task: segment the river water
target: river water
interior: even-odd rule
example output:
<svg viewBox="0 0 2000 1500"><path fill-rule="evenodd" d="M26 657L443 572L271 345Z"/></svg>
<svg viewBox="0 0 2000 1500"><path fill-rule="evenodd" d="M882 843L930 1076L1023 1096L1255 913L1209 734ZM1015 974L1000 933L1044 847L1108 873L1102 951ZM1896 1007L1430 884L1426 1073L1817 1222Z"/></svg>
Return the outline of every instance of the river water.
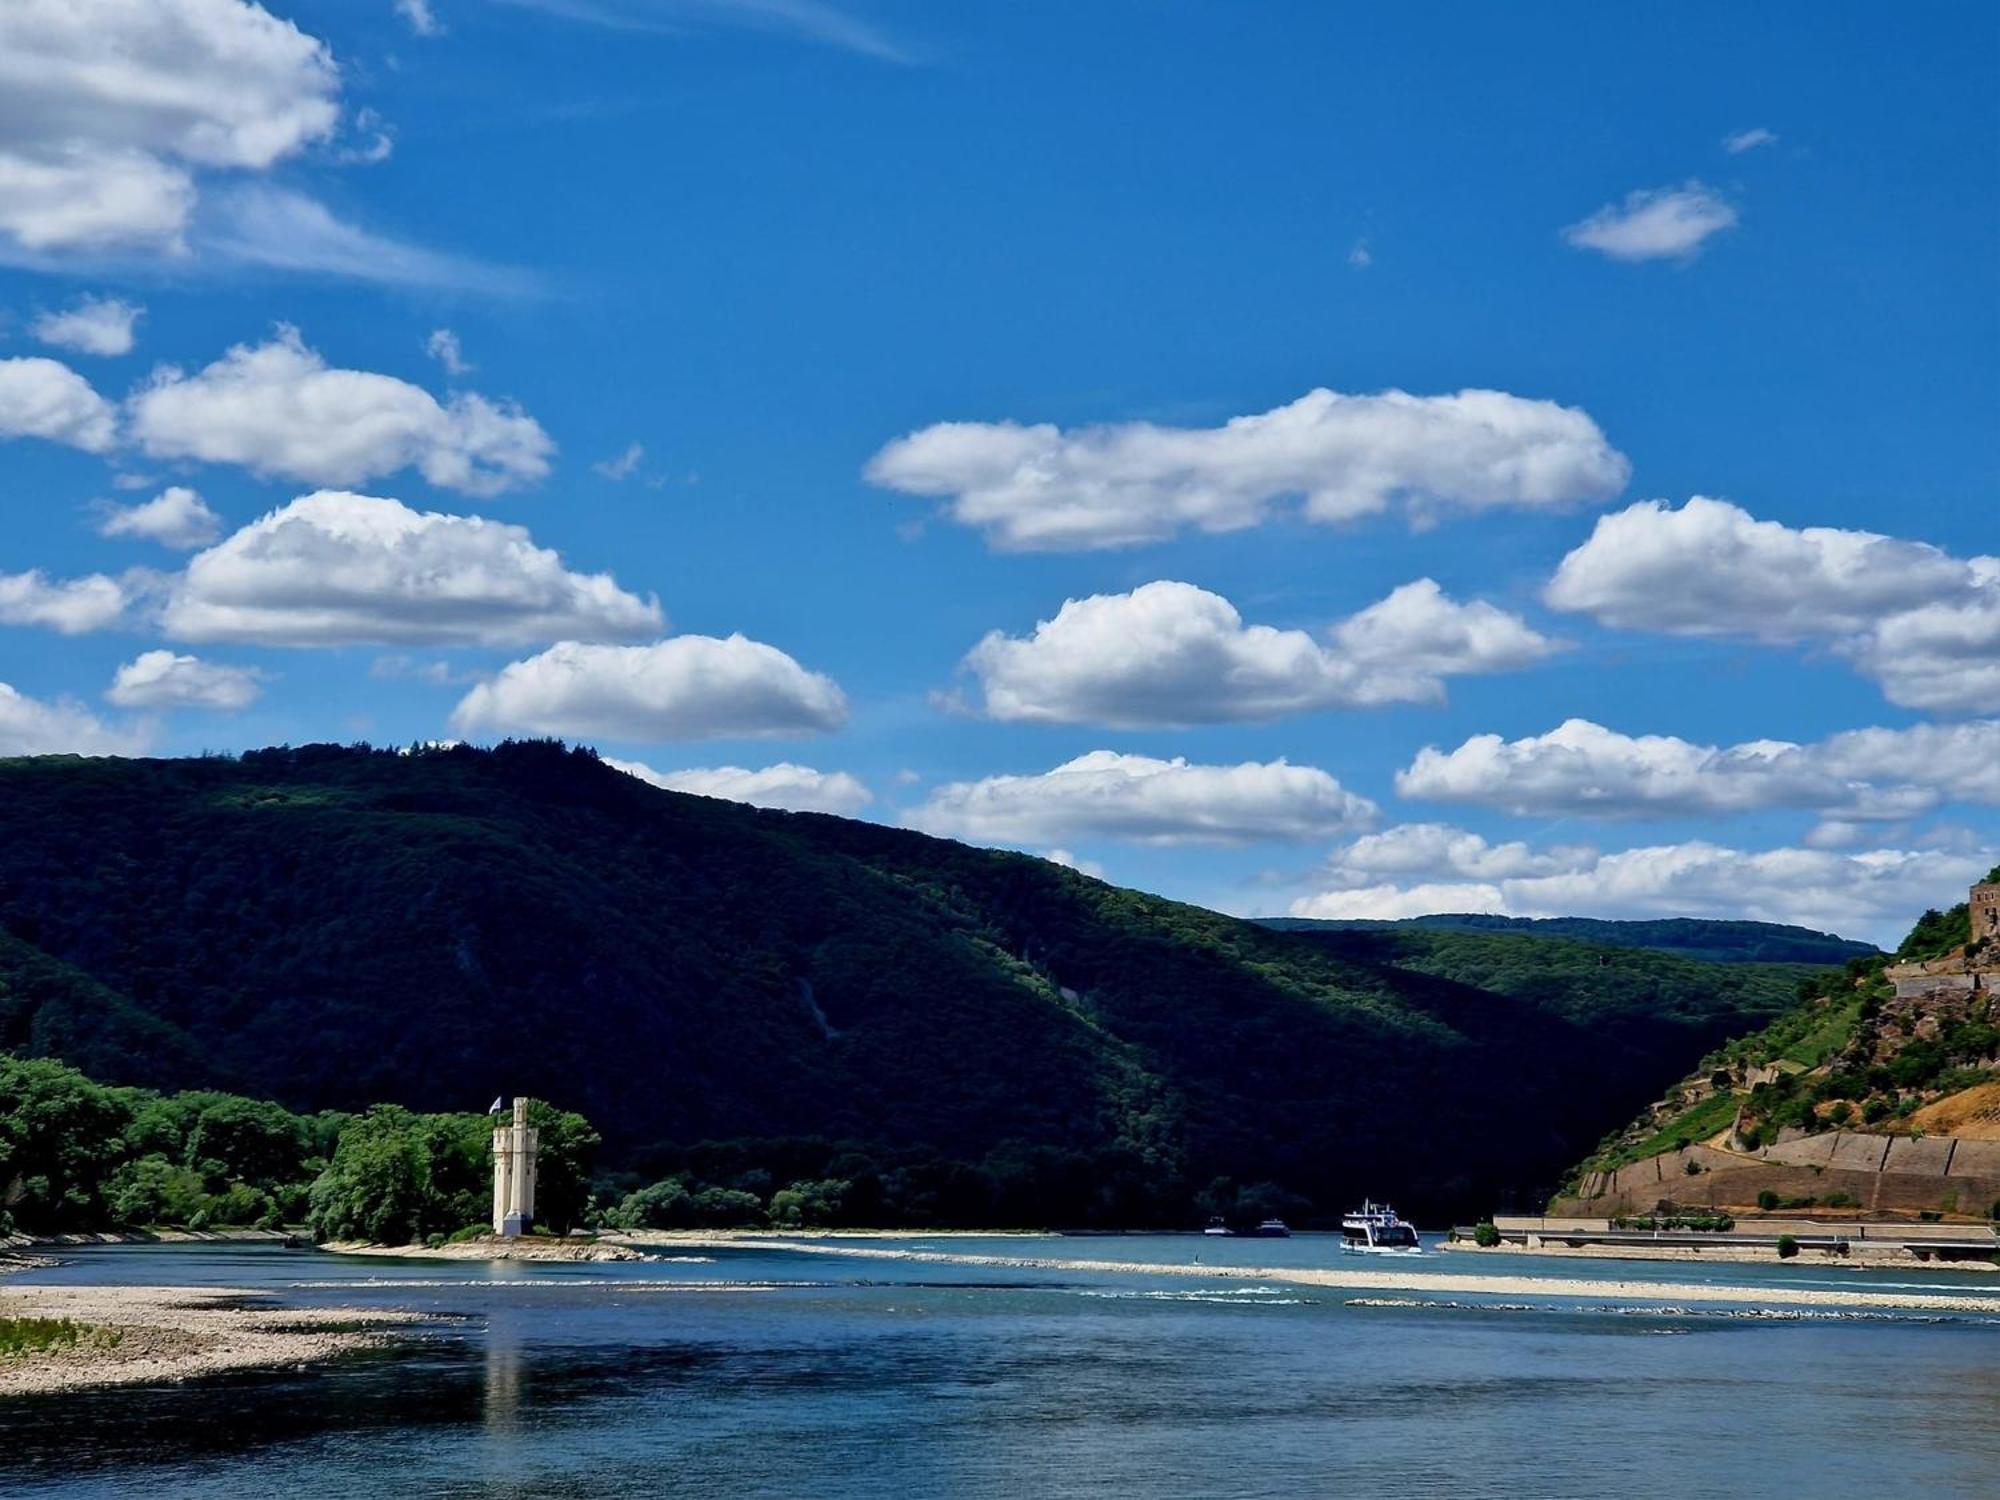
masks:
<svg viewBox="0 0 2000 1500"><path fill-rule="evenodd" d="M875 1241L856 1246L1130 1263L1131 1270L988 1267L745 1248L676 1252L661 1262L570 1265L355 1259L255 1244L115 1247L64 1252L65 1265L21 1280L251 1287L298 1305L389 1305L433 1314L410 1345L307 1369L0 1403L0 1496L182 1497L291 1495L821 1497L1371 1496L1666 1497L2000 1495L2000 1320L1897 1315L1776 1321L1572 1297L1411 1294L1429 1307L1353 1306L1342 1288L1158 1274L1148 1264L1350 1267L1334 1240L1220 1241L1187 1235ZM1437 1253L1418 1262L1426 1272L1717 1283L1741 1288L1742 1309L1780 1309L1796 1287L1993 1291L2000 1281L1966 1274L1635 1264Z"/></svg>

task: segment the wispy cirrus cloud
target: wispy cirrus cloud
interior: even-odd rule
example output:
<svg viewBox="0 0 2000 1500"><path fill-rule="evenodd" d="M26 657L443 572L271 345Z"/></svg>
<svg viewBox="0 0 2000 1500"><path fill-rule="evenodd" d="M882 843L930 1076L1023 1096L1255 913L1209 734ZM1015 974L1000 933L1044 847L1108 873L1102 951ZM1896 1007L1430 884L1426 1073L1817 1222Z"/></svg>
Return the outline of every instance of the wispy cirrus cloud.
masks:
<svg viewBox="0 0 2000 1500"><path fill-rule="evenodd" d="M923 60L913 48L847 10L819 0L497 0L501 4L574 22L619 30L677 34L724 28L758 30L791 37L892 63L910 65Z"/></svg>
<svg viewBox="0 0 2000 1500"><path fill-rule="evenodd" d="M531 296L541 288L542 282L530 272L404 241L342 219L318 199L302 192L266 183L245 183L209 196L190 236L198 257L221 268L241 267L500 297Z"/></svg>
<svg viewBox="0 0 2000 1500"><path fill-rule="evenodd" d="M1759 126L1733 132L1722 140L1723 149L1730 155L1739 155L1766 146L1776 144L1780 138L1776 133L1767 128Z"/></svg>

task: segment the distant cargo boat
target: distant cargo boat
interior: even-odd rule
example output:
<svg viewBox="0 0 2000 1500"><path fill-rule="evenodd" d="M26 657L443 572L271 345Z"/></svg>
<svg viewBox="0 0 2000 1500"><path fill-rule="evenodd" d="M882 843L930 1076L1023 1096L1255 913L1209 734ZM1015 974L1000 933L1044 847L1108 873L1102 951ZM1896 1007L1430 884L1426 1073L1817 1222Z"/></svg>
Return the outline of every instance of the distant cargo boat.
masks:
<svg viewBox="0 0 2000 1500"><path fill-rule="evenodd" d="M1230 1236L1233 1232L1222 1217L1218 1216L1210 1219L1203 1231L1204 1235L1211 1236Z"/></svg>
<svg viewBox="0 0 2000 1500"><path fill-rule="evenodd" d="M1378 1205L1366 1201L1362 1209L1349 1212L1342 1220L1343 1250L1350 1253L1375 1254L1420 1254L1421 1248L1416 1230L1387 1204Z"/></svg>

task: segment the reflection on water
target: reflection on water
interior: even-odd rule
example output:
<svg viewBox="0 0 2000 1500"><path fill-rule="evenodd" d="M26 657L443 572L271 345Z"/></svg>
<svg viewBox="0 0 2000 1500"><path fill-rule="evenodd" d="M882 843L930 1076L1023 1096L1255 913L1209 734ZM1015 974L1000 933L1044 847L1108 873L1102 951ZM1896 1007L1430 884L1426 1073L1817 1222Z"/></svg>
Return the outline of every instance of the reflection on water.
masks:
<svg viewBox="0 0 2000 1500"><path fill-rule="evenodd" d="M1911 1323L1744 1325L1671 1315L1611 1316L1576 1307L1492 1313L1417 1307L1351 1308L1337 1289L1173 1281L1143 1273L1018 1275L943 1267L725 1252L712 1265L460 1268L205 1247L198 1256L163 1250L107 1252L63 1276L271 1287L298 1304L387 1303L433 1314L414 1345L311 1370L0 1405L0 1495L226 1497L353 1492L530 1498L668 1493L683 1496L972 1497L1409 1495L1656 1496L1990 1494L2000 1455L2000 1329ZM1132 1245L1170 1260L1185 1244ZM778 1290L736 1290L743 1281L791 1281Z"/></svg>
<svg viewBox="0 0 2000 1500"><path fill-rule="evenodd" d="M485 1432L490 1444L504 1445L517 1434L521 1424L523 1365L521 1341L511 1322L489 1332L486 1340L482 1400Z"/></svg>

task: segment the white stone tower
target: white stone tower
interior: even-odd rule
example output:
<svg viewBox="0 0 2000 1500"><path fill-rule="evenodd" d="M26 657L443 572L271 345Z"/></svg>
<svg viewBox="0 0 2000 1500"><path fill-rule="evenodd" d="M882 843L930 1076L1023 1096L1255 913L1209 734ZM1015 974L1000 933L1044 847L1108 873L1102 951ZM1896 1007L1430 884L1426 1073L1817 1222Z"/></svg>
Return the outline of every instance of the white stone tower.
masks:
<svg viewBox="0 0 2000 1500"><path fill-rule="evenodd" d="M500 1236L516 1236L532 1231L534 1219L538 1132L527 1124L527 1099L517 1096L512 1103L512 1123L497 1125L493 1138L494 1182L493 1205L493 1233Z"/></svg>

